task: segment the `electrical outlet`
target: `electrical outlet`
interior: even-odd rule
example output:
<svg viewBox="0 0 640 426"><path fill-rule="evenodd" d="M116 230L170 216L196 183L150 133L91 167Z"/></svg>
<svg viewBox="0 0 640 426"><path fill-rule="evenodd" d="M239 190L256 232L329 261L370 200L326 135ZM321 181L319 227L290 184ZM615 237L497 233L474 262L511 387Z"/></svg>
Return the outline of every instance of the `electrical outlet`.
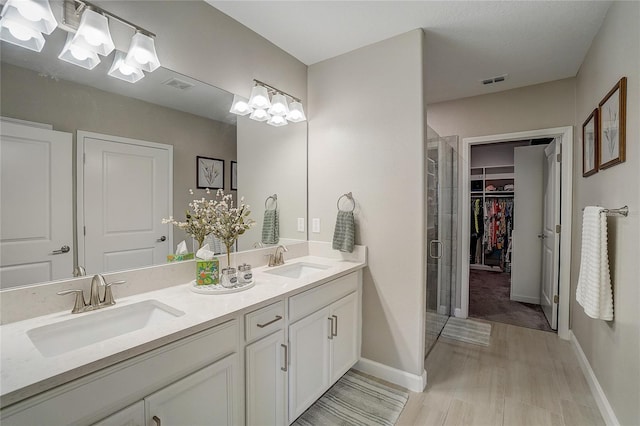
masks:
<svg viewBox="0 0 640 426"><path fill-rule="evenodd" d="M297 231L300 232L304 232L305 228L305 219L303 218L297 218Z"/></svg>
<svg viewBox="0 0 640 426"><path fill-rule="evenodd" d="M320 233L320 218L313 218L312 223L312 232L315 233Z"/></svg>

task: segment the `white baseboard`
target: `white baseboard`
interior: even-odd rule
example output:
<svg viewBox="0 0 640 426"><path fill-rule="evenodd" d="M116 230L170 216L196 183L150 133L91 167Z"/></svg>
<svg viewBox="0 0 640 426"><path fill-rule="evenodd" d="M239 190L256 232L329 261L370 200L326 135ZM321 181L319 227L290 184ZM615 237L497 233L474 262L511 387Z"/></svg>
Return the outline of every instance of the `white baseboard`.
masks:
<svg viewBox="0 0 640 426"><path fill-rule="evenodd" d="M458 318L467 318L463 316L461 308L455 308L454 312L454 316Z"/></svg>
<svg viewBox="0 0 640 426"><path fill-rule="evenodd" d="M540 298L538 297L525 296L511 295L510 300L518 302L533 304L540 304Z"/></svg>
<svg viewBox="0 0 640 426"><path fill-rule="evenodd" d="M620 424L610 404L591 367L589 362L572 330L569 330L570 340L573 346L583 373L586 379L606 425L611 426L619 426Z"/></svg>
<svg viewBox="0 0 640 426"><path fill-rule="evenodd" d="M427 377L425 369L421 376L406 372L365 358L361 358L354 367L355 369L387 381L407 389L414 392L422 392L426 386L427 382Z"/></svg>

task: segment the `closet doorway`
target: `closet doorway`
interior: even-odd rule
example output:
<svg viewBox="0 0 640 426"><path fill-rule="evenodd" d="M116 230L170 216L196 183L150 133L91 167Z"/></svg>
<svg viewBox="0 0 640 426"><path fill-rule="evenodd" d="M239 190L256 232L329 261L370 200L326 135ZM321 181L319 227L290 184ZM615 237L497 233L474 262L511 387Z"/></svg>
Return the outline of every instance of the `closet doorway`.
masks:
<svg viewBox="0 0 640 426"><path fill-rule="evenodd" d="M461 307L456 316L478 318L549 331L558 330L561 337L568 337L569 268L560 268L560 260L565 266L570 264L571 176L571 155L572 127L463 139L460 201L461 215L460 261L461 265ZM565 194L559 191L561 182Z"/></svg>

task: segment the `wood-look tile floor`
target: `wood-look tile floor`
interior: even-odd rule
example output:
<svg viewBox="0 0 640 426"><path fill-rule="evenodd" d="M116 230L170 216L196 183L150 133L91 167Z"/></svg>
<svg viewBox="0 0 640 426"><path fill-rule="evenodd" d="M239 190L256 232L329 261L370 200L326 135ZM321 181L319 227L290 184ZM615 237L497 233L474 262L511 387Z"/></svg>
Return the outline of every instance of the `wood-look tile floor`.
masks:
<svg viewBox="0 0 640 426"><path fill-rule="evenodd" d="M492 323L491 343L488 347L479 346L442 338L435 345L425 362L428 380L427 388L421 393L412 393L396 425L466 425L543 426L550 425L580 426L605 425L570 343L559 339L556 334L499 323Z"/></svg>

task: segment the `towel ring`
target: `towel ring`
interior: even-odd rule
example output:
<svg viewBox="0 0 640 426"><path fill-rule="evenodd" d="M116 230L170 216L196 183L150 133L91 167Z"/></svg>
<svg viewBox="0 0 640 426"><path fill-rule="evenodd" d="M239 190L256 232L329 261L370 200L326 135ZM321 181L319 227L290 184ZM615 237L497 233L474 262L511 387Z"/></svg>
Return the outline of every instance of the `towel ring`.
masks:
<svg viewBox="0 0 640 426"><path fill-rule="evenodd" d="M265 200L265 210L267 210L267 205L270 199L275 203L274 209L277 209L277 194L272 194L274 195L268 196Z"/></svg>
<svg viewBox="0 0 640 426"><path fill-rule="evenodd" d="M345 197L350 200L353 204L353 208L349 211L352 212L355 210L356 204L351 192L347 193L346 193L340 196L337 201L337 209L340 210L340 201Z"/></svg>

